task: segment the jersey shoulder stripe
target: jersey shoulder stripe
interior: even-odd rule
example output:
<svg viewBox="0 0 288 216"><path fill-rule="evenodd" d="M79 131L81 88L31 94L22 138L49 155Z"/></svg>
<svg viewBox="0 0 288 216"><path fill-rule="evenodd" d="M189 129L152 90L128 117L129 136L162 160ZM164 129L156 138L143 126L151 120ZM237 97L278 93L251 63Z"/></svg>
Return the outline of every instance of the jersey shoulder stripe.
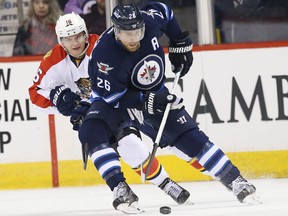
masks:
<svg viewBox="0 0 288 216"><path fill-rule="evenodd" d="M58 44L48 52L46 54L43 58L40 64L41 71L45 73L47 71L53 66L60 62L61 61L65 58L66 58L67 54L63 47L60 45Z"/></svg>

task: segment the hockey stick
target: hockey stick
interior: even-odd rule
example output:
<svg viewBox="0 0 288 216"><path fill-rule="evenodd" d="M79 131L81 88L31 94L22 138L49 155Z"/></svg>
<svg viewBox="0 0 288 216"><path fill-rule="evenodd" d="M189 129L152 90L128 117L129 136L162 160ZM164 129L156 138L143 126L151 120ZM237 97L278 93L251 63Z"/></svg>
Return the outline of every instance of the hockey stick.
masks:
<svg viewBox="0 0 288 216"><path fill-rule="evenodd" d="M168 103L165 109L159 128L153 147L149 160L147 167L145 173L141 164L141 178L142 182L145 182L149 173L153 161L156 153L157 148L159 147L159 143L162 136L163 131L168 117L172 104L173 103ZM181 71L180 71L176 73L171 91L170 90L170 94L173 94L176 86L178 82L180 77Z"/></svg>
<svg viewBox="0 0 288 216"><path fill-rule="evenodd" d="M82 152L83 166L84 170L86 170L87 166L89 150L88 147L88 143L84 143L86 144L82 145Z"/></svg>

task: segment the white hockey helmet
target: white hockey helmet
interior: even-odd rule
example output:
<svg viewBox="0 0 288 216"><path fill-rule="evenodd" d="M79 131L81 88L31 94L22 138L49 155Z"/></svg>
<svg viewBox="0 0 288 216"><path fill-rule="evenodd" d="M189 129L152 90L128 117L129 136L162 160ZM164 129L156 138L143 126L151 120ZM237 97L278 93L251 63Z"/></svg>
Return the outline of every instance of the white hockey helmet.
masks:
<svg viewBox="0 0 288 216"><path fill-rule="evenodd" d="M55 29L58 41L59 44L62 45L61 42L61 38L75 35L80 33L84 31L87 37L88 37L88 33L84 19L80 17L77 13L72 12L59 17L56 24Z"/></svg>

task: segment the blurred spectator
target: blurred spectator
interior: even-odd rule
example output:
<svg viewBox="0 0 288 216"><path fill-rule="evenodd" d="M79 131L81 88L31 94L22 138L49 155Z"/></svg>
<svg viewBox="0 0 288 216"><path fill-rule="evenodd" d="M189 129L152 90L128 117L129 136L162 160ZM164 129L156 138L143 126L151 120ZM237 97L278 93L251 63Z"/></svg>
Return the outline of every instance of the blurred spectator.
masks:
<svg viewBox="0 0 288 216"><path fill-rule="evenodd" d="M117 0L116 3L119 4L130 4L132 3L136 5L140 8L142 8L148 3L152 1L156 1L155 0ZM167 4L167 0L157 0L157 1L162 2L166 4ZM170 3L170 1L172 0L168 0L169 5Z"/></svg>
<svg viewBox="0 0 288 216"><path fill-rule="evenodd" d="M275 41L288 40L288 0L214 0L216 30L217 39L218 43L231 43ZM217 33L218 28L218 35Z"/></svg>
<svg viewBox="0 0 288 216"><path fill-rule="evenodd" d="M68 0L66 4L64 9L64 13L69 13L74 12L80 14L78 15L90 13L91 12L91 8L94 3L95 5L95 0Z"/></svg>
<svg viewBox="0 0 288 216"><path fill-rule="evenodd" d="M59 16L62 12L58 4L57 0L31 0L28 11L27 17L24 22L19 28L14 45L13 52L13 56L18 55L37 55L44 54L57 44L57 38L55 34L55 25L57 20Z"/></svg>
<svg viewBox="0 0 288 216"><path fill-rule="evenodd" d="M83 19L84 19L89 33L92 34L96 34L100 35L106 28L106 24L105 5L105 0L95 0L93 1L97 3L91 6L91 12L87 14L81 15Z"/></svg>
<svg viewBox="0 0 288 216"><path fill-rule="evenodd" d="M58 0L58 4L59 4L61 10L64 11L65 6L68 1L69 0Z"/></svg>

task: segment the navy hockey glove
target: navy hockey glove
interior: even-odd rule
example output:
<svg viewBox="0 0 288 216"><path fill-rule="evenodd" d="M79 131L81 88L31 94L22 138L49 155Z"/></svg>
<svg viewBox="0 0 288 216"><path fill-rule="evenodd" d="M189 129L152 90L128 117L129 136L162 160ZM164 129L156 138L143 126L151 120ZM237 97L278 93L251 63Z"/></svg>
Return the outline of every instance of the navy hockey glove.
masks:
<svg viewBox="0 0 288 216"><path fill-rule="evenodd" d="M143 95L143 108L148 114L153 115L157 113L160 113L164 111L168 103L172 103L175 102L176 98L176 96L166 91L157 92L151 91L149 91L144 94Z"/></svg>
<svg viewBox="0 0 288 216"><path fill-rule="evenodd" d="M190 37L189 38L189 33L190 32L186 31L181 33L181 37L177 39L171 40L170 39L169 48L169 54L168 56L172 66L172 72L175 73L181 71L181 75L179 76L183 77L189 70L192 65L193 61L193 56L192 51L193 43Z"/></svg>
<svg viewBox="0 0 288 216"><path fill-rule="evenodd" d="M91 104L89 102L85 101L81 101L78 105L72 112L70 119L70 123L71 122L73 126L73 130L78 131L83 122L84 119L87 112L90 107Z"/></svg>
<svg viewBox="0 0 288 216"><path fill-rule="evenodd" d="M59 112L65 116L70 116L72 112L80 101L81 100L80 96L70 90L67 86L63 85L59 86L56 86L55 89L51 90L50 95L50 99L54 105L55 106L56 106Z"/></svg>

